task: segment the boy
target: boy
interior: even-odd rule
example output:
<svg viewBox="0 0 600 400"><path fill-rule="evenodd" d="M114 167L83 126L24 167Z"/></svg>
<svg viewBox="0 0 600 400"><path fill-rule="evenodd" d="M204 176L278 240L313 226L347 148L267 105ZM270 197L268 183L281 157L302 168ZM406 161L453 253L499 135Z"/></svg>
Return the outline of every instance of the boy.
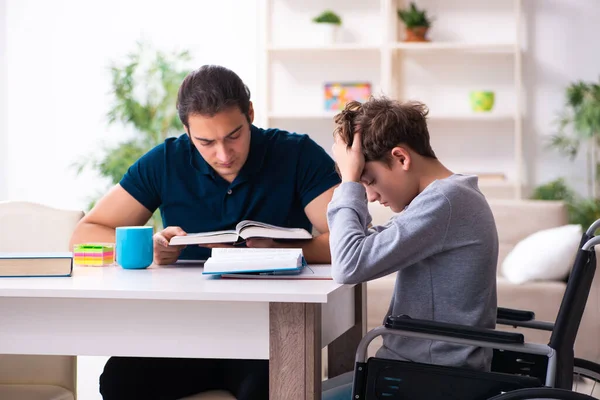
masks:
<svg viewBox="0 0 600 400"><path fill-rule="evenodd" d="M401 103L384 98L375 98L363 104L352 102L336 117L335 143L332 150L343 183L335 190L328 212L333 277L339 283L361 283L397 272L396 284L389 311L393 315L405 314L413 318L490 328L494 328L497 310L496 277L498 242L494 218L484 196L478 189L477 177L454 174L438 160L430 145L426 120L427 108L421 103ZM383 345L377 353L378 357L486 370L490 369L492 350L443 342L394 336L384 338ZM398 214L384 226L369 228L370 220L366 200L379 202Z"/></svg>

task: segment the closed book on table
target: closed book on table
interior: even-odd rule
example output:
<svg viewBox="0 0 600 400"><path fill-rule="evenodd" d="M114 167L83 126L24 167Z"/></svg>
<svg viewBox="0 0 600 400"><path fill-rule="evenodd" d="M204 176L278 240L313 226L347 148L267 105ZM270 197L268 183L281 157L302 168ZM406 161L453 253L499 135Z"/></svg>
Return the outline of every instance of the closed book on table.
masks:
<svg viewBox="0 0 600 400"><path fill-rule="evenodd" d="M72 275L73 258L73 254L69 252L58 252L56 253L0 253L0 277L61 277Z"/></svg>
<svg viewBox="0 0 600 400"><path fill-rule="evenodd" d="M303 256L302 249L270 249L248 248L216 248L212 250L212 255L204 264L204 269L203 274L221 275L226 274L298 274L302 272L306 265L306 262Z"/></svg>

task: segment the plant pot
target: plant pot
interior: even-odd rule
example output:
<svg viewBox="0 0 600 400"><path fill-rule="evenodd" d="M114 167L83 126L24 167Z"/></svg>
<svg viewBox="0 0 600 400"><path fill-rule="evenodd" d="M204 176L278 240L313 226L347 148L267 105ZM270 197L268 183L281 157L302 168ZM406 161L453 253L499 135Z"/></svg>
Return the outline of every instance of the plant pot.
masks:
<svg viewBox="0 0 600 400"><path fill-rule="evenodd" d="M426 37L429 28L427 27L416 27L412 28L406 28L405 33L405 42L426 42L430 40L426 39Z"/></svg>
<svg viewBox="0 0 600 400"><path fill-rule="evenodd" d="M495 99L495 93L491 91L471 91L470 94L470 101L473 112L488 112L492 110L494 105Z"/></svg>
<svg viewBox="0 0 600 400"><path fill-rule="evenodd" d="M330 23L315 23L314 31L318 44L325 45L329 45L337 43L339 39L339 25L334 24Z"/></svg>

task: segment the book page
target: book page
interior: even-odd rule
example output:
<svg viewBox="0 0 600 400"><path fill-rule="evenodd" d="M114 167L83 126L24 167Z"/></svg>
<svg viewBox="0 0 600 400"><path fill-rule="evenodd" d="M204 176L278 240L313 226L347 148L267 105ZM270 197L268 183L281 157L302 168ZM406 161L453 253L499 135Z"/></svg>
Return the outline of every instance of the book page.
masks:
<svg viewBox="0 0 600 400"><path fill-rule="evenodd" d="M266 258L268 259L286 257L286 256L297 257L302 255L302 249L298 248L214 248L212 251L211 257L217 259L221 258L225 259L240 258Z"/></svg>
<svg viewBox="0 0 600 400"><path fill-rule="evenodd" d="M227 274L220 275L222 278L241 279L264 279L287 280L332 280L331 271L331 266L306 266L300 274L279 274L259 273L247 274L243 273Z"/></svg>
<svg viewBox="0 0 600 400"><path fill-rule="evenodd" d="M264 228L269 230L273 230L292 231L300 228L287 228L268 224L256 221L249 220L245 220L240 222L236 225L236 229L239 233L240 232L245 228L250 227L257 227Z"/></svg>
<svg viewBox="0 0 600 400"><path fill-rule="evenodd" d="M199 233L192 233L185 236L188 237L192 237L190 238L197 237L205 237L210 236L225 235L232 234L237 235L237 232L233 230L224 230L220 231L203 232Z"/></svg>
<svg viewBox="0 0 600 400"><path fill-rule="evenodd" d="M300 270L304 264L302 254L302 249L269 249L225 248L214 248L211 257L206 261L203 273L219 273L217 272L229 273L246 271L251 272L277 270L292 270L296 269Z"/></svg>
<svg viewBox="0 0 600 400"><path fill-rule="evenodd" d="M196 233L180 236L175 236L168 242L172 245L188 245L199 244L222 243L233 243L238 240L238 235L235 231L226 230L222 231L219 231Z"/></svg>
<svg viewBox="0 0 600 400"><path fill-rule="evenodd" d="M312 235L304 229L300 228L286 228L253 221L246 220L239 223L236 228L243 239L252 238L290 239L311 239Z"/></svg>

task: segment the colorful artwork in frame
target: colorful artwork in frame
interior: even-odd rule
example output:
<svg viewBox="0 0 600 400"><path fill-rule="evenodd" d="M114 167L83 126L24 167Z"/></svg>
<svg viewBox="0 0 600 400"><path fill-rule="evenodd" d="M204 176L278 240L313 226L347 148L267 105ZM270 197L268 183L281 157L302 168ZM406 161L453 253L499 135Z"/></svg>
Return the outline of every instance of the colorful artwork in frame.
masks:
<svg viewBox="0 0 600 400"><path fill-rule="evenodd" d="M358 101L362 103L366 102L371 95L371 84L367 82L331 82L325 84L324 90L325 98L325 111L335 111L342 110L349 101Z"/></svg>

